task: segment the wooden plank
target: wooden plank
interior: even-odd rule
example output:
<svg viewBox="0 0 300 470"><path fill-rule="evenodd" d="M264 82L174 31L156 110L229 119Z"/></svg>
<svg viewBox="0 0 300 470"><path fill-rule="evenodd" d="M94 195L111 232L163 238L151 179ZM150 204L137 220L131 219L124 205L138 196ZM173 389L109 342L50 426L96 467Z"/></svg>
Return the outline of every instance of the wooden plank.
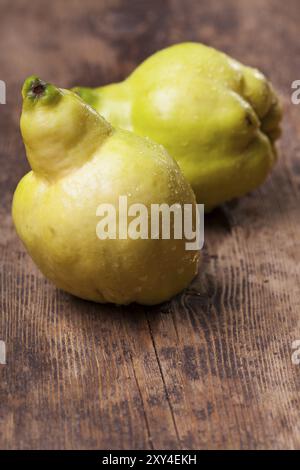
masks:
<svg viewBox="0 0 300 470"><path fill-rule="evenodd" d="M297 0L234 1L214 0L210 2L187 0L160 1L86 0L84 6L76 0L69 9L59 1L29 3L24 0L1 1L0 59L0 79L7 81L7 105L0 105L1 208L0 255L0 340L6 341L7 365L0 365L0 448L64 448L81 449L242 448L300 448L300 368L292 363L292 342L300 338L300 244L299 240L300 142L299 108L290 104L290 83L299 77L298 27L300 12ZM222 49L245 62L259 67L268 74L283 96L285 111L284 135L280 147L280 159L271 177L263 187L236 203L229 204L206 217L206 242L202 272L186 292L166 304L151 308L102 306L76 299L55 289L36 269L16 237L10 215L11 198L17 182L28 168L18 128L21 83L26 76L35 73L62 86L79 84L94 85L124 78L145 56L165 45L189 39L202 41Z"/></svg>

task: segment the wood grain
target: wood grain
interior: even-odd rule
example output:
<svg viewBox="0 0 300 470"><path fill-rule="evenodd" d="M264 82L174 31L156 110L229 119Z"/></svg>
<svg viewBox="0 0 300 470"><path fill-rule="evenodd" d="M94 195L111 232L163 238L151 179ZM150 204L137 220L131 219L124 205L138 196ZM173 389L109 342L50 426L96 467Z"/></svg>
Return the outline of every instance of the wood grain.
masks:
<svg viewBox="0 0 300 470"><path fill-rule="evenodd" d="M0 59L0 78L7 82L7 105L0 105L1 208L0 259L0 339L7 342L7 365L0 365L0 447L4 449L162 449L232 449L300 449L300 366L291 364L292 342L300 337L300 163L300 144L299 107L290 104L291 84L300 75L299 6L298 0L257 0L171 1L103 0L35 2L1 0ZM280 158L276 169L263 187L236 203L229 204L206 217L206 238L204 271L184 293L167 304L151 308L102 306L78 300L56 289L39 273L17 239L10 216L11 199L18 180L28 169L18 127L20 108L20 88L25 76L35 73L64 87L78 84L95 85L121 79L149 54L169 44L185 40L198 40L222 49L238 59L260 68L270 77L282 96L285 109L284 133L280 146Z"/></svg>

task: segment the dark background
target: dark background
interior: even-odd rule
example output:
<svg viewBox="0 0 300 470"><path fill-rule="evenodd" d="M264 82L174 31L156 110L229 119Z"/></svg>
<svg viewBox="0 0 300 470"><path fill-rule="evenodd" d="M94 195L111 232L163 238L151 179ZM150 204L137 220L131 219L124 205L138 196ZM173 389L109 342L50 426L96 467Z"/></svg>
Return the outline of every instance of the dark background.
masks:
<svg viewBox="0 0 300 470"><path fill-rule="evenodd" d="M300 245L299 241L300 147L299 107L290 104L291 82L300 78L299 4L298 0L226 0L200 1L158 0L12 1L0 0L0 79L7 83L7 105L0 105L0 189L1 193L0 272L0 338L7 344L7 365L0 366L0 448L89 448L125 449L132 448L243 448L300 448L300 367L292 364L292 342L300 338ZM204 269L190 288L169 303L152 308L102 306L76 299L54 288L37 270L16 237L10 215L12 195L18 181L28 169L19 131L20 89L25 78L34 73L62 87L78 85L98 85L122 79L141 61L153 52L167 45L186 40L200 41L219 48L245 63L258 67L269 76L281 95L285 111L284 132L279 148L280 156L276 169L263 187L239 201L225 205L206 218L206 244L204 252Z"/></svg>

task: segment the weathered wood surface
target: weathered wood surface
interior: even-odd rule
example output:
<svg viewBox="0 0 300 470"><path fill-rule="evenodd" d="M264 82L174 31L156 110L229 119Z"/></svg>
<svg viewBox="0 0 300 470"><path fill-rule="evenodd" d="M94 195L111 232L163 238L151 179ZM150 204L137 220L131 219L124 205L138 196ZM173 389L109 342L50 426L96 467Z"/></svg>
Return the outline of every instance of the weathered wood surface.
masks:
<svg viewBox="0 0 300 470"><path fill-rule="evenodd" d="M299 107L290 104L291 82L300 77L299 4L298 0L253 0L175 1L102 0L34 2L1 0L0 57L0 78L7 82L7 104L0 106L1 267L0 298L1 305L0 338L7 344L7 365L0 366L0 448L20 448L123 449L134 448L215 448L300 448L300 366L291 364L292 342L300 337L300 142ZM205 271L187 291L166 305L153 308L101 306L78 300L56 289L38 272L18 240L12 226L10 207L15 185L28 168L18 128L21 83L26 76L35 73L64 87L80 84L94 85L124 78L144 57L161 47L185 40L198 40L220 48L245 62L258 67L268 74L282 95L285 108L284 134L280 146L280 159L275 171L264 186L242 200L218 210L206 218Z"/></svg>

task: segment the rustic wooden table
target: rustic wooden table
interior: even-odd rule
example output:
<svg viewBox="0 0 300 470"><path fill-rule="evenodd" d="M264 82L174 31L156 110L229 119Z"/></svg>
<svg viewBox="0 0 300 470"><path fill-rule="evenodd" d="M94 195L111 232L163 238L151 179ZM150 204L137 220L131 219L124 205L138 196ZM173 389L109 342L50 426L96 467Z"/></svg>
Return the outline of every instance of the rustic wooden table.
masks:
<svg viewBox="0 0 300 470"><path fill-rule="evenodd" d="M0 78L7 83L7 105L0 105L1 270L0 295L1 306L0 337L7 345L7 364L0 366L0 447L7 449L97 449L163 448L212 449L300 448L300 367L292 363L292 343L300 338L300 140L299 107L290 104L291 82L300 78L299 5L298 0L225 0L204 1L119 0L51 1L1 0L0 57ZM25 77L34 73L63 87L79 84L94 85L122 79L144 58L159 48L185 40L203 41L263 70L272 80L282 96L285 112L284 133L280 146L280 158L276 169L263 187L238 202L219 209L206 218L205 270L189 289L166 305L149 308L138 306L120 308L81 301L55 289L36 269L14 232L10 212L12 195L18 181L28 168L19 132L20 88Z"/></svg>

